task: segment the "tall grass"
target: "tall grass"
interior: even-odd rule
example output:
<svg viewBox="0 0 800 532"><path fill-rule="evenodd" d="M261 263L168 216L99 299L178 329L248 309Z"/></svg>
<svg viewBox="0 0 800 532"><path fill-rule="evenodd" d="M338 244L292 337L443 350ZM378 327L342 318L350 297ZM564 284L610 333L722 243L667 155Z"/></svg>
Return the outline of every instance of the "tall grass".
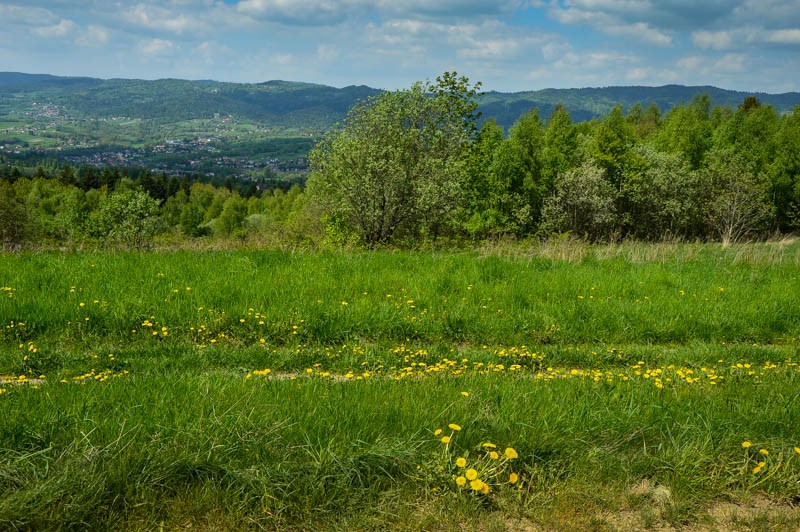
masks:
<svg viewBox="0 0 800 532"><path fill-rule="evenodd" d="M709 513L714 503L766 496L775 504L800 500L800 409L798 405L798 264L786 255L689 245L658 249L589 248L583 258L558 259L511 254L367 253L183 252L2 255L0 263L0 369L0 529L169 528L417 528L507 527L614 528L616 515L633 515L630 526L683 526L705 522L726 527ZM488 495L457 486L461 456L493 486ZM758 514L764 523L797 526L800 520L785 504L784 513ZM492 459L486 442L517 450L518 460ZM510 471L519 474L519 483L507 482Z"/></svg>

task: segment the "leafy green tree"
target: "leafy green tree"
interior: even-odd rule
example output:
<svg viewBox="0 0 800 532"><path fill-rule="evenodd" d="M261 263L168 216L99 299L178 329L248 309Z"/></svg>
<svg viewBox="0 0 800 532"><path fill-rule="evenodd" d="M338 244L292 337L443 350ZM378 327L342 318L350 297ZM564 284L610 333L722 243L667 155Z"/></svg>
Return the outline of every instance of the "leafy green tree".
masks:
<svg viewBox="0 0 800 532"><path fill-rule="evenodd" d="M543 161L543 167L542 174L547 194L550 193L559 175L563 175L568 170L576 166L577 162L577 132L566 109L558 104L548 120L544 138L544 145L542 157Z"/></svg>
<svg viewBox="0 0 800 532"><path fill-rule="evenodd" d="M176 194L167 198L161 209L162 213L162 217L166 225L170 227L174 227L179 224L184 205L189 201L188 195L182 190L178 189Z"/></svg>
<svg viewBox="0 0 800 532"><path fill-rule="evenodd" d="M565 173L556 184L554 194L546 200L543 210L541 228L543 234L563 233L568 232L592 241L602 240L611 236L615 229L617 218L615 203L617 193L609 181L605 178L603 169L591 162L587 162Z"/></svg>
<svg viewBox="0 0 800 532"><path fill-rule="evenodd" d="M634 143L634 139L632 131L625 120L621 106L616 105L600 124L595 134L595 148L594 159L596 164L604 170L606 179L618 190L622 189L626 169L630 162L630 151Z"/></svg>
<svg viewBox="0 0 800 532"><path fill-rule="evenodd" d="M731 148L749 164L753 172L760 175L765 172L775 158L776 142L776 137L780 127L779 117L772 106L762 104L754 97L748 97L725 124L718 129L714 140L716 148L724 150Z"/></svg>
<svg viewBox="0 0 800 532"><path fill-rule="evenodd" d="M230 192L225 189L220 189L220 191L214 194L212 199L205 213L204 222L208 223L217 218L222 214L225 204L225 203L230 196Z"/></svg>
<svg viewBox="0 0 800 532"><path fill-rule="evenodd" d="M467 176L463 201L463 211L464 227L470 235L480 238L504 229L497 207L500 203L496 196L506 193L498 186L492 166L496 151L503 142L504 138L503 129L493 120L488 120L483 123L477 139L467 157L466 170Z"/></svg>
<svg viewBox="0 0 800 532"><path fill-rule="evenodd" d="M183 205L180 216L179 223L183 234L192 237L199 237L208 234L208 229L203 225L205 212L198 203L190 201Z"/></svg>
<svg viewBox="0 0 800 532"><path fill-rule="evenodd" d="M13 185L5 181L0 181L0 243L2 243L3 249L16 249L22 246L27 240L29 229L27 210L25 204L17 195Z"/></svg>
<svg viewBox="0 0 800 532"><path fill-rule="evenodd" d="M79 172L78 184L82 190L87 191L94 189L100 188L100 180L98 175L94 168L90 166L84 166Z"/></svg>
<svg viewBox="0 0 800 532"><path fill-rule="evenodd" d="M214 230L220 234L226 236L230 236L243 227L245 219L247 216L247 202L236 194L231 196L226 200L222 211L220 215L215 221Z"/></svg>
<svg viewBox="0 0 800 532"><path fill-rule="evenodd" d="M418 83L405 90L385 93L353 107L340 129L326 136L311 152L312 173L308 183L308 192L328 213L329 220L347 231L352 231L367 245L387 244L402 238L435 237L455 225L458 207L461 203L466 180L465 161L470 145L476 135L477 104L473 101L479 86L472 86L467 78L446 72L433 83Z"/></svg>
<svg viewBox="0 0 800 532"><path fill-rule="evenodd" d="M706 207L705 211L710 231L725 244L736 242L746 238L759 236L768 230L774 218L773 206L769 200L769 184L767 179L754 170L756 165L743 154L738 153L734 148L712 150L709 156L709 164L705 171L707 183L710 191L710 200Z"/></svg>
<svg viewBox="0 0 800 532"><path fill-rule="evenodd" d="M648 240L656 240L675 237L686 238L700 235L703 227L702 206L706 197L698 172L693 171L687 161L679 154L661 152L649 143L634 147L633 152L639 162L637 170L626 177L623 192L626 196L628 233L636 238Z"/></svg>
<svg viewBox="0 0 800 532"><path fill-rule="evenodd" d="M496 213L496 224L506 232L521 234L532 232L540 218L543 201L552 188L552 183L546 179L543 172L544 128L537 109L533 109L518 119L509 132L509 136L496 149L491 169L492 181L490 212Z"/></svg>
<svg viewBox="0 0 800 532"><path fill-rule="evenodd" d="M699 169L707 152L712 146L712 128L709 118L710 100L707 94L702 94L694 98L690 104L686 106L680 105L673 107L666 115L656 137L657 146L667 152L681 154L695 170Z"/></svg>
<svg viewBox="0 0 800 532"><path fill-rule="evenodd" d="M67 164L61 170L58 175L59 181L64 185L69 186L73 186L77 185L77 178L76 173L73 167Z"/></svg>
<svg viewBox="0 0 800 532"><path fill-rule="evenodd" d="M146 193L139 190L127 190L113 193L100 203L99 209L90 215L90 234L110 244L116 244L136 248L142 248L148 245L161 226L159 215L159 204Z"/></svg>
<svg viewBox="0 0 800 532"><path fill-rule="evenodd" d="M779 228L785 231L796 231L800 229L800 104L794 108L792 113L782 117L780 127L775 139L775 157L769 168L772 198L776 208L776 216Z"/></svg>
<svg viewBox="0 0 800 532"><path fill-rule="evenodd" d="M80 189L76 187L71 187L63 192L58 199L59 205L53 220L54 233L54 237L60 241L66 243L71 243L81 239L84 235L84 221L88 214L85 198L85 193Z"/></svg>

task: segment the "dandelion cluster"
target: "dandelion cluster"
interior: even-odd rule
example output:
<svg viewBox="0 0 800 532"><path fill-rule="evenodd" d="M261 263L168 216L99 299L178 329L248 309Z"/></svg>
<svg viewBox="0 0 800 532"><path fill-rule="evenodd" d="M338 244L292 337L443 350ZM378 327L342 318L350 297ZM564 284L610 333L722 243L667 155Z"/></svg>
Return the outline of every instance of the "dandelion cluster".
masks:
<svg viewBox="0 0 800 532"><path fill-rule="evenodd" d="M90 371L73 377L69 379L62 379L60 383L68 383L70 382L84 384L88 382L104 382L110 380L117 379L128 375L130 373L126 370L120 371L107 370L99 371L92 369Z"/></svg>
<svg viewBox="0 0 800 532"><path fill-rule="evenodd" d="M774 454L765 446L755 446L751 440L746 440L741 442L741 447L744 452L744 459L741 468L743 474L757 477L766 472L771 472L771 474L777 474L790 468L793 462L800 461L800 447L795 446L791 449L776 449Z"/></svg>
<svg viewBox="0 0 800 532"><path fill-rule="evenodd" d="M485 442L471 452L457 450L456 437L462 430L461 426L455 423L451 423L447 425L448 432L441 428L434 429L433 434L444 448L440 456L439 471L445 474L448 486L454 486L459 491L463 490L482 495L487 495L506 486L514 485L521 487L518 473L512 470L511 462L519 457L517 451L511 447L506 447L501 454L493 442Z"/></svg>

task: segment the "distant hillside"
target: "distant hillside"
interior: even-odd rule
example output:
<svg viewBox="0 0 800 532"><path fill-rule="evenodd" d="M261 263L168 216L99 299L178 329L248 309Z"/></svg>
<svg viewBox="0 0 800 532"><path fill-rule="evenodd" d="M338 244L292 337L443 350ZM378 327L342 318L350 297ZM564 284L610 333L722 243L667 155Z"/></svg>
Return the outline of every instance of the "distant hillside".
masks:
<svg viewBox="0 0 800 532"><path fill-rule="evenodd" d="M484 114L495 118L499 124L510 125L523 113L533 107L538 107L542 116L546 118L557 104L562 104L567 108L575 121L582 121L606 115L615 105L620 104L626 109L638 103L646 107L654 103L664 112L677 105L688 102L698 94L707 93L711 99L713 105L736 107L748 96L755 95L762 102L771 105L782 113L791 111L795 105L800 105L800 93L795 92L779 94L731 91L710 86L695 86L668 85L659 87L636 86L570 89L546 89L535 91L512 93L489 92L484 95L481 108Z"/></svg>
<svg viewBox="0 0 800 532"><path fill-rule="evenodd" d="M229 115L259 122L271 126L318 130L325 129L345 116L347 111L356 101L378 94L380 90L364 86L352 86L341 88L305 83L278 81L250 84L168 79L155 81L66 77L0 72L0 116L35 101L56 106L69 114L88 119L122 117L167 123ZM514 93L487 92L482 98L480 110L485 118L492 117L507 128L522 114L537 106L543 117L549 116L555 104L563 104L577 122L604 115L617 103L627 108L637 103L647 106L654 102L664 111L679 103L687 102L700 93L708 93L714 105L737 106L747 95L754 94L763 102L772 105L780 112L787 112L800 103L800 93L770 94L731 91L708 86L692 87L676 85L658 87L615 87L572 89L551 89Z"/></svg>

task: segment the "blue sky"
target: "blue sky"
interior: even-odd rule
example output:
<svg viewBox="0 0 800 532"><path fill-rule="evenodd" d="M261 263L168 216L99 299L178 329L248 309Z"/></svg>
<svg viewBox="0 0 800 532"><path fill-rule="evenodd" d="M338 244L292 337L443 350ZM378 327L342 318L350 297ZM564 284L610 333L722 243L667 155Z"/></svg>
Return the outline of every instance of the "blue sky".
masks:
<svg viewBox="0 0 800 532"><path fill-rule="evenodd" d="M447 69L483 82L485 90L515 91L572 87L669 84L712 85L737 90L775 92L800 91L800 0L497 0L231 0L0 0L0 70L111 78L175 78L251 82L279 79L314 82L338 86L361 84L388 89L405 87L418 80L432 79Z"/></svg>

